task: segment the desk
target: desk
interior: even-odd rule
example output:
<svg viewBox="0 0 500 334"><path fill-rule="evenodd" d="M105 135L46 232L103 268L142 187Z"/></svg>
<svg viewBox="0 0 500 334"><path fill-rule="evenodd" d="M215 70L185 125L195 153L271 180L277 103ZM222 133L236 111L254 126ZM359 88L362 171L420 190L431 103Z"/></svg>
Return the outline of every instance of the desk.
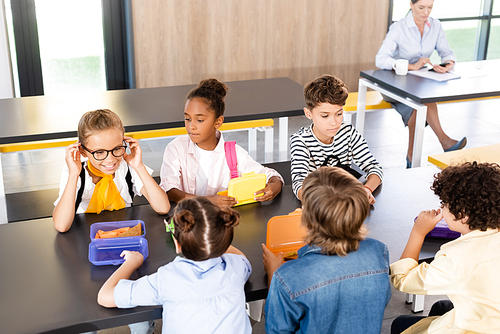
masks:
<svg viewBox="0 0 500 334"><path fill-rule="evenodd" d="M461 74L462 78L444 82L440 82L411 75L401 76L396 75L394 71L380 70L372 70L360 72L358 92L358 106L356 127L359 132L363 134L366 103L366 92L369 87L417 110L415 136L412 161L413 166L418 168L421 164L423 140L427 109L424 103L453 101L482 98L496 96L500 96L500 60L488 60L472 62L457 63L455 67L456 73ZM475 69L481 71L484 76L472 76Z"/></svg>
<svg viewBox="0 0 500 334"><path fill-rule="evenodd" d="M0 333L33 333L37 332L68 333L108 328L161 317L161 307L140 307L132 309L105 309L96 303L97 291L117 267L111 266L93 266L88 260L88 252L90 224L97 222L136 219L142 219L146 225L146 236L149 246L149 256L141 267L133 274L132 279L155 272L157 268L173 260L176 255L170 235L166 233L162 216L156 214L148 204L115 211L96 214L78 214L69 232L59 234L54 228L51 218L0 225L0 328ZM391 262L399 259L411 230L414 217L423 209L437 207L438 201L429 188L432 176L438 169L432 166L408 170L387 170L382 188L375 192L376 203L365 223L369 231L369 236L388 244ZM267 280L263 269L261 243L265 243L267 222L272 216L287 214L300 205L288 184L273 201L261 204L256 203L235 208L241 214L241 223L235 230L234 245L246 254L253 267L253 272L245 287L247 302L267 297ZM425 258L433 256L443 241L427 239L420 257Z"/></svg>
<svg viewBox="0 0 500 334"><path fill-rule="evenodd" d="M113 110L120 116L127 132L153 130L184 126L183 106L186 95L195 85L123 90L74 94L67 94L63 96L41 96L5 99L0 99L0 144L69 138L77 136L77 125L82 114L86 111L105 108ZM226 98L225 121L231 122L271 118L285 118L303 114L304 103L302 86L288 78L277 78L226 82L230 89ZM0 223L7 223L3 179L0 155ZM280 127L280 133L285 131Z"/></svg>

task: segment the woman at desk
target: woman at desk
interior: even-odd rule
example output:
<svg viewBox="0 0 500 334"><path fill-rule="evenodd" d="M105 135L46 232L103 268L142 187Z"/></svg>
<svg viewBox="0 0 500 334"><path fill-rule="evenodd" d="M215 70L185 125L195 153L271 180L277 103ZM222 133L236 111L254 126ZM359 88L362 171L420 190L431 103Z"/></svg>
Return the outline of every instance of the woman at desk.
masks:
<svg viewBox="0 0 500 334"><path fill-rule="evenodd" d="M405 18L392 24L376 56L376 66L382 69L392 70L397 59L405 59L409 61L408 70L418 70L427 64L432 65L433 70L439 73L445 73L451 70L456 62L456 58L447 41L439 20L429 17L435 0L411 0L410 5L411 9ZM445 133L441 126L436 103L427 103L427 121L438 138L445 152L462 149L467 141L465 137L458 141L451 138ZM403 121L409 128L409 143L406 162L407 168L411 167L411 162L415 129L416 114L415 109L391 99L390 104L401 114ZM442 64L431 64L429 57L435 49L442 60Z"/></svg>

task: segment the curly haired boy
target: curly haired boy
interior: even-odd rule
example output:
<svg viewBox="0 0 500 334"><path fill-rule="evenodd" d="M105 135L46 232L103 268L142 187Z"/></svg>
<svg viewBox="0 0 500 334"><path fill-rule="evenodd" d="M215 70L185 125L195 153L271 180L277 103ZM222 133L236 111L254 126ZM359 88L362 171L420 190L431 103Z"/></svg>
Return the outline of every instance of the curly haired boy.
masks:
<svg viewBox="0 0 500 334"><path fill-rule="evenodd" d="M442 301L434 304L428 317L402 316L395 319L392 325L391 333L466 333L500 333L500 286L497 281L500 276L500 166L496 164L472 162L449 167L437 174L431 188L441 201L441 209L422 211L416 220L405 249L400 260L391 265L391 278L396 289L407 293L433 295L447 294L451 301ZM450 229L462 233L461 237L442 246L431 263L418 264L418 257L425 237L443 217Z"/></svg>

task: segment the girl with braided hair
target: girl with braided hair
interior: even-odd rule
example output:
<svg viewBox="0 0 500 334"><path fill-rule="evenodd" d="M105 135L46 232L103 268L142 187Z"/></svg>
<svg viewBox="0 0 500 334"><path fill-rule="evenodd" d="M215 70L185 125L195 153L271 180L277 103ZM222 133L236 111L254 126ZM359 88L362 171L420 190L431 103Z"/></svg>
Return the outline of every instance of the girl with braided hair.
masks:
<svg viewBox="0 0 500 334"><path fill-rule="evenodd" d="M172 219L167 224L167 228L172 234L177 253L183 253L170 263L159 268L157 272L134 281L128 279L134 271L143 264L143 255L137 252L124 251L122 255L126 260L105 283L98 294L98 303L106 307L130 308L138 306L163 305L163 324L162 333L251 333L251 326L245 308L245 300L244 285L251 273L251 265L243 253L231 245L233 237L233 228L239 224L239 213L228 207L221 208L204 197L194 197L179 202Z"/></svg>

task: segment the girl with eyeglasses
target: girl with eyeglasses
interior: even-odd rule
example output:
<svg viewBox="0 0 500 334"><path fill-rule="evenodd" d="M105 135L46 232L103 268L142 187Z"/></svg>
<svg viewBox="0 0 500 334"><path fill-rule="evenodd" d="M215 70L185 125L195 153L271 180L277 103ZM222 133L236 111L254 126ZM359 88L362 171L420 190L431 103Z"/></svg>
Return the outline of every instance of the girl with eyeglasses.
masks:
<svg viewBox="0 0 500 334"><path fill-rule="evenodd" d="M53 218L55 227L59 232L65 232L70 229L75 213L99 213L103 210L118 210L131 205L134 195L145 196L154 210L160 214L166 214L170 208L168 196L158 185L151 176L152 170L142 163L142 152L137 139L124 136L124 127L118 115L107 109L86 112L80 120L78 127L78 142L66 147L65 164L61 177L59 197L54 204ZM126 153L127 143L130 149L130 154ZM82 162L82 157L87 159Z"/></svg>
<svg viewBox="0 0 500 334"><path fill-rule="evenodd" d="M132 273L143 264L143 256L140 252L124 251L121 256L126 260L110 277L104 284L98 294L98 304L107 307L131 308L138 306L163 305L163 324L162 333L252 333L252 328L245 310L245 299L244 286L252 271L250 263L241 251L231 245L233 238L233 230L239 223L239 213L228 207L219 207L204 197L199 196L180 201L176 207L173 219L167 225L167 230L172 233L177 253L183 253L171 262L159 268L156 273L133 280L128 279Z"/></svg>

